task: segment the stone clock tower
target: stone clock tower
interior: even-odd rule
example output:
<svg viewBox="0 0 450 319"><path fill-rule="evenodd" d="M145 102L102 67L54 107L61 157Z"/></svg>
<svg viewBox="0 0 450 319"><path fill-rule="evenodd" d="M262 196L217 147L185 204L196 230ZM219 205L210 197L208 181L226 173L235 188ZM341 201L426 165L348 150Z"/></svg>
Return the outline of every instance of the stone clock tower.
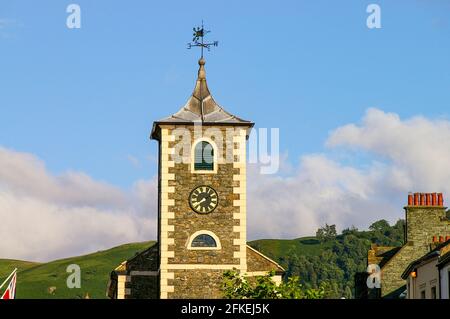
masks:
<svg viewBox="0 0 450 319"><path fill-rule="evenodd" d="M135 257L121 264L112 274L110 285L110 297L121 298L222 298L221 289L223 271L234 269L247 276L263 275L272 270L276 271L276 280L280 280L283 270L279 265L247 245L246 226L247 205L246 184L246 142L253 123L231 114L218 105L211 95L206 80L205 61L202 57L199 61L198 77L192 94L185 105L177 113L153 123L151 138L159 142L158 207L158 243ZM113 292L117 286L117 293Z"/></svg>

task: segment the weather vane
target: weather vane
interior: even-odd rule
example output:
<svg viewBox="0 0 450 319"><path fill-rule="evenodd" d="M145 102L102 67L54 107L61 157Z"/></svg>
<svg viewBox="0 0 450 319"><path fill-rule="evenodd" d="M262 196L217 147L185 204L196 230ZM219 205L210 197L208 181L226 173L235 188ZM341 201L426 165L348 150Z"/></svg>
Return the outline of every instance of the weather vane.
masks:
<svg viewBox="0 0 450 319"><path fill-rule="evenodd" d="M201 58L203 58L203 52L204 48L207 48L209 52L211 46L217 47L218 45L218 41L207 43L204 42L204 36L211 31L205 30L203 24L203 20L202 23L201 27L193 28L193 38L192 42L187 44L187 48L190 49L193 47L200 47L201 49Z"/></svg>

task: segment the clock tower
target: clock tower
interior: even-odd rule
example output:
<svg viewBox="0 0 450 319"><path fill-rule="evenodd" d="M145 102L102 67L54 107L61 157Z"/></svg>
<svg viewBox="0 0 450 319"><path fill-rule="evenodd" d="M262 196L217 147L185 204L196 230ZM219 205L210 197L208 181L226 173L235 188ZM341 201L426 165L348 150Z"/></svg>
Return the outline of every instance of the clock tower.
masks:
<svg viewBox="0 0 450 319"><path fill-rule="evenodd" d="M247 272L246 217L246 141L253 123L239 118L229 113L216 103L208 88L205 71L205 60L201 57L195 88L187 103L175 114L154 123L151 138L159 141L159 203L158 207L159 229L158 234L160 273L160 298L185 298L189 297L208 298L220 297L220 284L224 270L236 268L243 273Z"/></svg>
<svg viewBox="0 0 450 319"><path fill-rule="evenodd" d="M264 275L271 271L275 271L275 281L280 281L285 270L275 262L247 245L246 143L253 123L242 119L224 110L213 98L207 85L205 69L205 61L202 57L199 61L198 77L192 94L185 105L177 113L153 123L151 138L157 141L159 146L158 193L158 240L156 244L119 265L112 273L108 287L108 296L119 299L142 298L223 298L221 289L224 271L234 269L248 277Z"/></svg>

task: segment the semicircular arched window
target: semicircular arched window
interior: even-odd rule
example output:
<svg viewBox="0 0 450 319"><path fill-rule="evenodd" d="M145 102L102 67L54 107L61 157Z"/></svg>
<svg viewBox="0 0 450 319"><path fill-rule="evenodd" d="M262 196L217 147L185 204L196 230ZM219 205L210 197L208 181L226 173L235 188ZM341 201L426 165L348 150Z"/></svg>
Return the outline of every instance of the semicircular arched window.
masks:
<svg viewBox="0 0 450 319"><path fill-rule="evenodd" d="M215 239L211 236L207 234L200 234L193 239L191 243L191 247L208 247L213 248L217 247L217 243Z"/></svg>
<svg viewBox="0 0 450 319"><path fill-rule="evenodd" d="M205 171L213 171L214 169L214 149L213 147L209 142L205 141L201 141L196 144L194 152L194 170Z"/></svg>

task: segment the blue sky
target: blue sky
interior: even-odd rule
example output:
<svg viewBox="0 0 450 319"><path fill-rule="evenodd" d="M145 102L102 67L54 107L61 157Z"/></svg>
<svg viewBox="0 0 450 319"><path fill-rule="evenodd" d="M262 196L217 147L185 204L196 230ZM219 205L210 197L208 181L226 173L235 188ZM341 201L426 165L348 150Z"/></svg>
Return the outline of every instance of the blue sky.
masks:
<svg viewBox="0 0 450 319"><path fill-rule="evenodd" d="M149 178L156 173L156 163L147 158L156 155L156 142L147 139L153 121L176 111L184 104L192 90L196 74L198 54L197 50L185 50L186 44L191 38L191 29L204 19L207 27L212 30L208 39L220 41L219 47L207 54L207 77L212 92L218 102L237 115L255 121L259 127L280 127L282 152L288 152L290 161L296 163L302 154L320 152L330 131L344 124L358 121L368 107L377 107L406 117L419 114L435 117L447 117L450 98L450 3L445 1L215 1L198 3L183 1L39 1L3 0L0 5L0 18L6 21L1 29L0 46L0 144L6 147L35 154L43 160L51 172L57 174L67 170L83 171L96 178L126 188L139 178ZM82 11L82 29L70 31L66 26L66 6L73 2L79 4ZM382 29L371 30L366 27L366 7L370 2L381 5ZM137 167L130 163L129 156L135 157L142 164Z"/></svg>
<svg viewBox="0 0 450 319"><path fill-rule="evenodd" d="M450 194L450 0L334 1L170 1L42 0L38 1L2 0L0 4L0 221L0 257L43 261L86 253L130 242L155 239L157 226L157 143L149 139L152 122L175 112L185 104L193 89L197 73L199 51L185 49L192 36L192 28L204 20L211 40L219 40L219 47L206 54L206 68L209 87L217 102L236 115L255 122L258 128L280 128L280 150L283 154L282 169L277 175L262 175L256 166L249 166L247 173L248 238L294 238L311 235L323 224L336 224L338 230L353 226L363 229L382 217L392 223L402 217L408 192L443 192L446 201ZM68 29L66 8L71 2L81 6L81 29ZM381 7L381 29L368 29L366 8L373 2Z"/></svg>

